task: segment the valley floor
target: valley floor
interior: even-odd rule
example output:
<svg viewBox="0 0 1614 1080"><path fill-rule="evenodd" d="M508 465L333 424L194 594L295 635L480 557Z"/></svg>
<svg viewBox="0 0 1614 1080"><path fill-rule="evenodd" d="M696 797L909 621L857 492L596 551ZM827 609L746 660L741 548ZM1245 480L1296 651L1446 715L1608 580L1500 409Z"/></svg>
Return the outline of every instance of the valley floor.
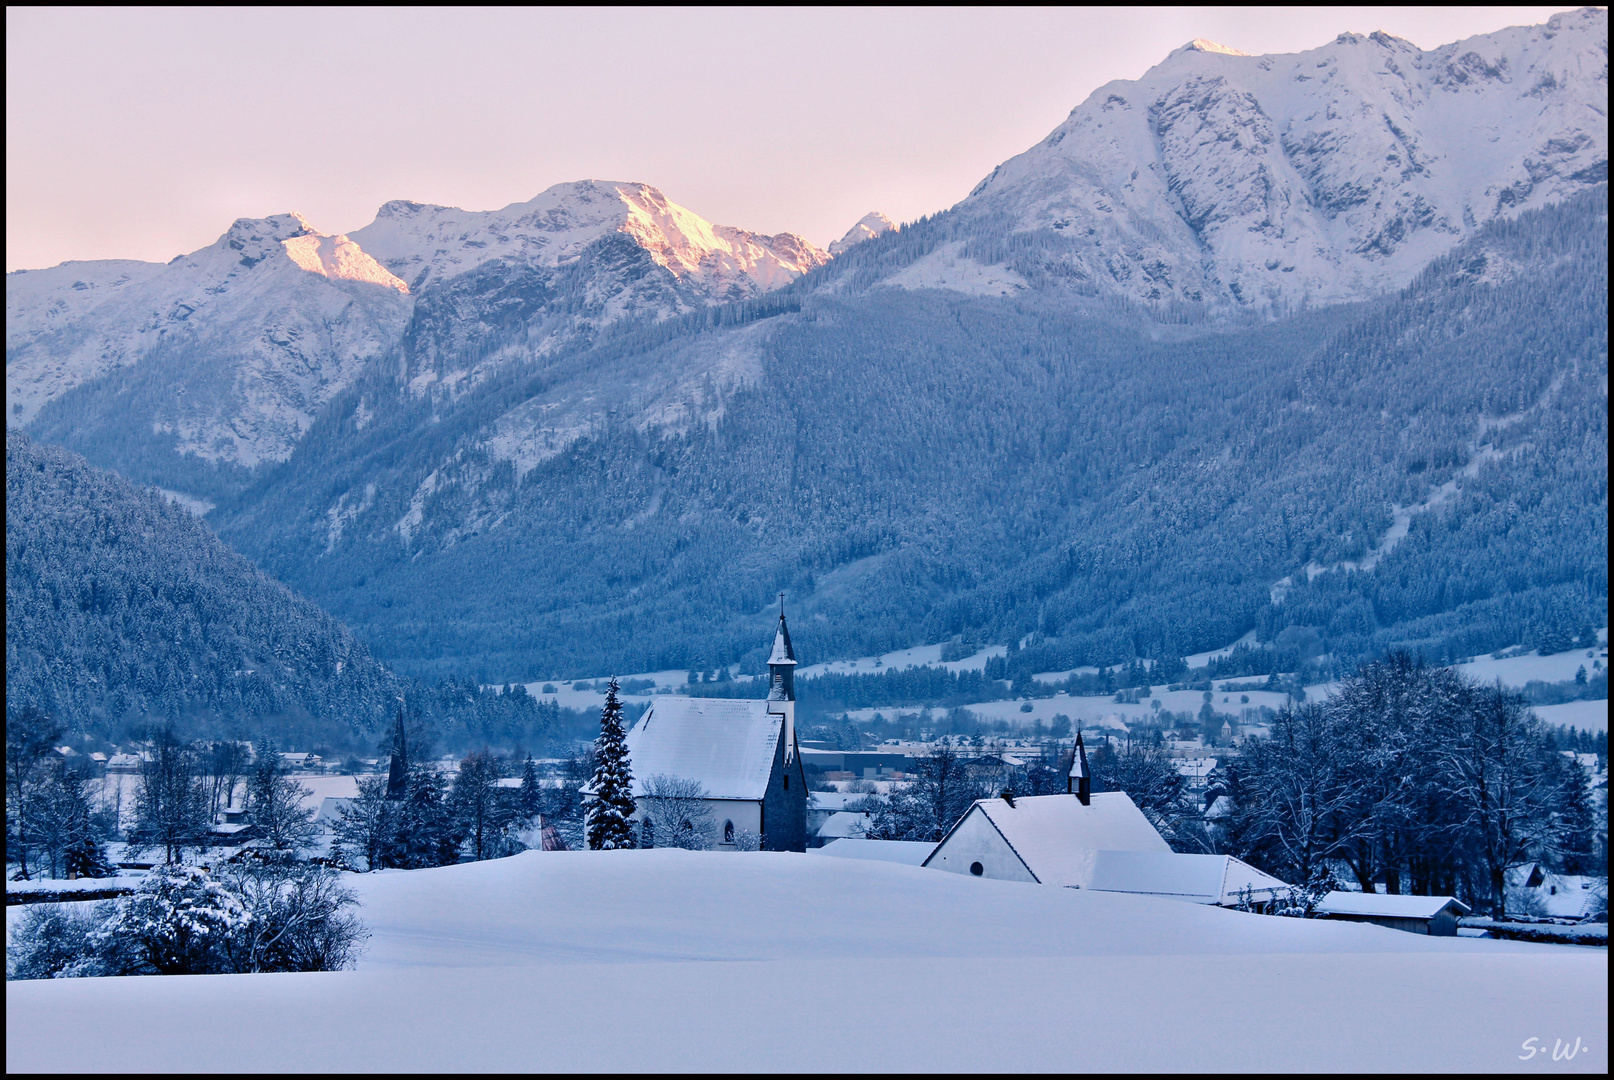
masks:
<svg viewBox="0 0 1614 1080"><path fill-rule="evenodd" d="M356 971L326 974L61 980L7 985L7 1071L521 1070L525 1071L976 1070L1474 1071L1607 1070L1607 951L1469 939L1430 939L1377 927L1270 918L1161 900L974 879L913 867L823 855L640 852L542 853L431 870L355 876L373 938ZM1546 1064L1556 1038L1581 1047L1573 1059Z"/></svg>

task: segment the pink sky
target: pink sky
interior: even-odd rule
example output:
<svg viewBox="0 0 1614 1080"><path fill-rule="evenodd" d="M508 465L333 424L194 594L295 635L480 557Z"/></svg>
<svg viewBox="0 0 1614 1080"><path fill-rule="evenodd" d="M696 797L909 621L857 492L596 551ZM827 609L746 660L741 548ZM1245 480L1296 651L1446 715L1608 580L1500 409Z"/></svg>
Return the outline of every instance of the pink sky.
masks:
<svg viewBox="0 0 1614 1080"><path fill-rule="evenodd" d="M7 8L7 270L96 258L168 259L210 243L237 217L300 210L323 232L350 231L369 223L380 203L397 197L485 210L528 199L555 183L585 178L647 182L711 221L764 232L793 231L825 246L871 209L905 221L952 205L997 164L1037 142L1097 86L1116 78L1135 78L1179 45L1199 36L1251 53L1298 51L1325 43L1343 31L1386 30L1426 48L1509 25L1540 22L1561 8L829 9L261 10Z"/></svg>

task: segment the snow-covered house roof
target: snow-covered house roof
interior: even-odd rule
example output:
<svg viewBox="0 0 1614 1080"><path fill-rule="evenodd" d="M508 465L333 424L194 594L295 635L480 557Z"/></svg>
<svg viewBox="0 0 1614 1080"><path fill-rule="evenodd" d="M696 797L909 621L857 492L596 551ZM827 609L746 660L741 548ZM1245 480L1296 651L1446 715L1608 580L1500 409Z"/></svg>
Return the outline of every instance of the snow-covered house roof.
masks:
<svg viewBox="0 0 1614 1080"><path fill-rule="evenodd" d="M627 734L626 739L636 798L645 796L645 779L664 774L701 783L709 798L761 800L766 790L785 717L768 711L769 701L659 696Z"/></svg>
<svg viewBox="0 0 1614 1080"><path fill-rule="evenodd" d="M832 812L844 810L851 804L870 799L880 800L881 796L855 792L825 792L816 791L809 792L807 807L809 811L828 811Z"/></svg>
<svg viewBox="0 0 1614 1080"><path fill-rule="evenodd" d="M825 838L863 838L866 834L869 815L863 812L839 811L830 815L815 835Z"/></svg>
<svg viewBox="0 0 1614 1080"><path fill-rule="evenodd" d="M1406 918L1431 918L1449 906L1455 906L1458 914L1468 914L1469 906L1449 896L1416 896L1334 891L1327 894L1317 906L1317 912L1326 915L1349 915Z"/></svg>
<svg viewBox="0 0 1614 1080"><path fill-rule="evenodd" d="M1283 882L1229 855L1163 853L1154 851L1101 850L1097 854L1089 888L1101 891L1149 894L1205 904L1235 905L1247 889L1251 900L1261 902L1271 900L1275 894L1289 887Z"/></svg>
<svg viewBox="0 0 1614 1080"><path fill-rule="evenodd" d="M983 815L1039 883L1089 888L1099 851L1135 851L1171 853L1168 843L1124 792L1092 794L1089 805L1083 805L1074 793L1016 798L1012 805L1004 799L978 800L949 833L958 830L973 813ZM944 837L937 851L946 846L948 837Z"/></svg>
<svg viewBox="0 0 1614 1080"><path fill-rule="evenodd" d="M1226 795L1217 795L1204 814L1205 820L1218 820L1231 817L1234 811L1234 805L1232 799Z"/></svg>
<svg viewBox="0 0 1614 1080"><path fill-rule="evenodd" d="M1219 762L1218 758L1190 758L1177 762L1177 773L1187 778L1196 779L1203 779L1216 769Z"/></svg>
<svg viewBox="0 0 1614 1080"><path fill-rule="evenodd" d="M912 841L892 841L851 838L840 838L832 841L820 848L809 848L808 853L855 859L896 862L907 865L918 866L923 864L935 847L933 843Z"/></svg>
<svg viewBox="0 0 1614 1080"><path fill-rule="evenodd" d="M323 798L315 818L316 824L333 828L343 821L342 809L355 803L356 799L349 797L328 796Z"/></svg>

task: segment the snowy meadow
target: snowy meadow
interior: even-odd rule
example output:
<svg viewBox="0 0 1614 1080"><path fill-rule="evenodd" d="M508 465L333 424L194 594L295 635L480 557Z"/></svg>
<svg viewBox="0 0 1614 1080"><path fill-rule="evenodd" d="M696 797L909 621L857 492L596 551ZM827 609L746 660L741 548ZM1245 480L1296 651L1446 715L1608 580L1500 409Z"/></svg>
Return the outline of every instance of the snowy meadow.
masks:
<svg viewBox="0 0 1614 1080"><path fill-rule="evenodd" d="M1460 938L1434 939L1366 925L1273 918L1164 900L977 879L896 864L808 854L653 851L541 853L433 869L348 876L373 936L355 970L328 973L52 980L10 983L7 996L7 1070L679 1070L961 1071L966 1070L1521 1071L1607 1071L1607 950Z"/></svg>

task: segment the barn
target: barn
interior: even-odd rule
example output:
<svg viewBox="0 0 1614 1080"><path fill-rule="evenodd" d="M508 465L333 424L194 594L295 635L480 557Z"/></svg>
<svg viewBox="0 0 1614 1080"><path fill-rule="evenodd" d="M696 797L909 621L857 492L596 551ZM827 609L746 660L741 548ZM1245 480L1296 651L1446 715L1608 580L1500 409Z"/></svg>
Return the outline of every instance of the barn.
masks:
<svg viewBox="0 0 1614 1080"><path fill-rule="evenodd" d="M1458 918L1469 913L1468 906L1450 896L1417 896L1335 891L1327 894L1317 906L1316 913L1323 918L1371 923L1409 932L1434 936L1456 936Z"/></svg>

